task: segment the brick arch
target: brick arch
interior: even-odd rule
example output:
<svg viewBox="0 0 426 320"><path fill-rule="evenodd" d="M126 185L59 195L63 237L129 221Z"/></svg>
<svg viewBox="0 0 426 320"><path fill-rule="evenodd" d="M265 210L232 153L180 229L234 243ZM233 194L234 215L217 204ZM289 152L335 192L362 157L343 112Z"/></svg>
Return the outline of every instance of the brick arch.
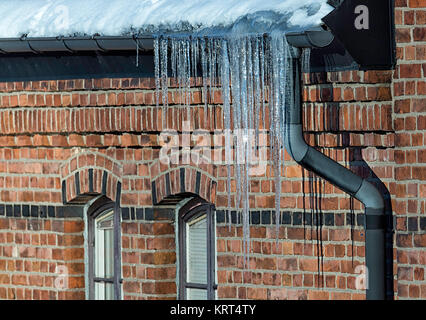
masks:
<svg viewBox="0 0 426 320"><path fill-rule="evenodd" d="M89 151L87 152L79 153L71 157L60 167L62 190L62 197L63 203L67 203L78 196L89 193L96 193L105 195L113 201L120 201L122 177L123 170L122 165L113 159L99 153Z"/></svg>
<svg viewBox="0 0 426 320"><path fill-rule="evenodd" d="M171 158L178 159L177 164L171 163L166 163L159 158L149 166L150 172L152 191L152 201L155 206L168 196L186 193L196 194L205 200L215 204L216 197L217 177L217 166L199 157L197 153L191 153L189 164L182 164L183 152L172 154Z"/></svg>

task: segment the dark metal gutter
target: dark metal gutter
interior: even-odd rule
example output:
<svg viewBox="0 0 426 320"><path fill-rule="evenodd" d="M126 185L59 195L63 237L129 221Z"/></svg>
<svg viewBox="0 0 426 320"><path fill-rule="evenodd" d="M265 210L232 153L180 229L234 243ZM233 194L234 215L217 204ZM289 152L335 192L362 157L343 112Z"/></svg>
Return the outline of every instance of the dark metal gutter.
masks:
<svg viewBox="0 0 426 320"><path fill-rule="evenodd" d="M34 53L57 52L97 51L130 51L138 49L148 51L153 50L153 36L94 36L92 37L44 37L0 38L0 52L5 53ZM287 38L292 42L294 46L301 47L317 47L326 41L329 45L334 38L331 33L325 32L320 28L316 28L298 33L288 33Z"/></svg>
<svg viewBox="0 0 426 320"><path fill-rule="evenodd" d="M104 52L113 51L132 51L137 49L145 51L153 51L154 41L153 36L145 35L147 36L103 36L81 37L33 37L29 38L25 37L17 38L0 38L0 53L8 54L11 53L34 53L65 52L98 51ZM333 41L334 37L330 32L325 32L321 27L317 27L301 32L292 32L286 34L288 40L293 46L301 48L304 47L323 47L328 45Z"/></svg>
<svg viewBox="0 0 426 320"><path fill-rule="evenodd" d="M286 149L295 161L302 166L328 181L364 204L365 210L365 258L367 270L366 275L367 288L366 295L368 300L384 300L386 295L385 281L386 277L385 268L385 217L383 196L370 182L356 175L351 171L307 144L304 139L302 126L301 81L300 77L301 71L300 55L293 60L295 80L294 84L295 100L288 110L286 127L287 133ZM298 47L315 47L325 46L329 44L329 37L325 34L316 34L316 41L312 41L312 36L303 33L292 37L287 37L289 44Z"/></svg>
<svg viewBox="0 0 426 320"><path fill-rule="evenodd" d="M134 36L98 36L76 37L28 37L24 36L20 38L0 38L0 55L27 55L29 59L40 56L46 56L50 54L59 54L64 53L71 55L78 53L117 54L121 55L122 52L137 52L135 48L139 48L139 52L151 53L153 50L153 35L136 35ZM316 49L312 50L310 67L312 72L355 70L359 69L357 65L335 37L333 42L324 49ZM318 31L324 31L320 28L316 30L311 30L300 33L288 33L287 38L293 41L304 41L301 43L297 43L297 47L309 47L320 48L316 45L319 37L322 37ZM1 78L7 80L12 77L6 76ZM301 34L307 35L305 37L297 37ZM37 75L31 77L37 80ZM325 36L330 37L331 33Z"/></svg>
<svg viewBox="0 0 426 320"><path fill-rule="evenodd" d="M126 51L137 50L148 51L153 50L153 38L148 36L139 37L123 36L110 37L106 36L94 36L92 37L57 37L35 38L28 38L24 37L20 38L0 38L0 52L4 54L15 53L30 53L65 52L98 51L104 52L109 51Z"/></svg>

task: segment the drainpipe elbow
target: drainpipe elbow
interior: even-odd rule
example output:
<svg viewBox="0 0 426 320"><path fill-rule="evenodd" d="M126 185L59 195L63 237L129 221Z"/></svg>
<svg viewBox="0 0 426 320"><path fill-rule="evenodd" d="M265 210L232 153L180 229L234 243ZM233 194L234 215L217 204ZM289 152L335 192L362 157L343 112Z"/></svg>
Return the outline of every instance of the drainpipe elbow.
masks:
<svg viewBox="0 0 426 320"><path fill-rule="evenodd" d="M305 156L308 151L309 147L305 141L303 137L303 130L301 124L288 124L285 145L286 149L289 154L296 162L300 164L302 160Z"/></svg>
<svg viewBox="0 0 426 320"><path fill-rule="evenodd" d="M363 179L360 189L357 192L354 197L360 201L365 205L365 211L366 215L372 214L377 215L384 215L384 200L382 195L374 185L367 181L368 180Z"/></svg>

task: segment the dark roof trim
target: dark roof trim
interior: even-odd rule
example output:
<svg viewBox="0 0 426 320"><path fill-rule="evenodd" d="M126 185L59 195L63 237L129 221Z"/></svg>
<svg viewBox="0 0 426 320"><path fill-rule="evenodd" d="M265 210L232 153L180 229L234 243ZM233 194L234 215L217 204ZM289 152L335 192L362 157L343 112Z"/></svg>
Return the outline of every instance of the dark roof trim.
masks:
<svg viewBox="0 0 426 320"><path fill-rule="evenodd" d="M134 51L138 48L143 51L153 51L153 36L147 36L140 37L134 36L94 36L92 37L52 37L28 38L24 37L20 38L0 38L0 52L4 54L17 53L33 53L38 54L52 52L69 52L94 51L108 52L109 51ZM291 44L297 47L323 47L329 45L332 41L334 37L330 32L316 29L317 30L308 30L298 33L290 33L286 35Z"/></svg>
<svg viewBox="0 0 426 320"><path fill-rule="evenodd" d="M93 37L65 37L25 38L0 38L0 52L5 54L12 53L31 53L60 52L96 51L127 51L139 49L139 50L148 51L153 50L153 37L141 37L119 36L115 37L95 36Z"/></svg>
<svg viewBox="0 0 426 320"><path fill-rule="evenodd" d="M319 28L317 29L307 30L300 32L288 33L286 36L289 43L295 47L304 48L321 48L329 46L334 40L334 35L330 32Z"/></svg>

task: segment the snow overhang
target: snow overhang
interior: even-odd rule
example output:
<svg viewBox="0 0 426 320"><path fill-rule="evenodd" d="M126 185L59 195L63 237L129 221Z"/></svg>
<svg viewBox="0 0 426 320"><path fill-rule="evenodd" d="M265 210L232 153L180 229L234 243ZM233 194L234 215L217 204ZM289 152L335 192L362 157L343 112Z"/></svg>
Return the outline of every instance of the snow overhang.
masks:
<svg viewBox="0 0 426 320"><path fill-rule="evenodd" d="M83 0L48 2L37 0L31 1L23 0L18 9L10 1L0 1L0 9L9 14L0 24L0 55L5 65L2 69L11 75L14 67L21 62L29 65L23 77L27 79L41 60L51 70L60 69L65 73L60 77L67 78L65 67L54 65L61 63L68 66L78 66L77 58L87 65L99 63L92 56L111 61L99 65L98 71L86 76L123 76L123 73L109 69L115 64L111 59L120 59L121 64L124 58L133 64L133 76L142 75L135 62L141 54L145 61L143 66L147 71L153 51L154 37L184 34L191 34L195 37L213 37L236 32L256 32L264 29L266 35L272 30L286 33L288 42L293 46L301 48L312 48L310 56L310 69L305 71L315 72L353 70L362 69L362 65L346 49L347 45L341 35L337 33L330 19L335 13L362 0L272 0L267 2L258 0L248 0L243 4L238 0L215 1L215 6L219 6L220 10L212 9L208 20L205 12L213 2L209 0L202 0L194 6L193 1L177 0L143 0L137 3L125 0L118 3L106 0L94 0L89 3ZM58 22L52 14L58 6L70 14L67 28L58 28ZM379 4L372 6L375 15L387 0L378 0ZM60 57L63 61L47 61L50 56ZM176 29L172 32L162 32L163 28ZM0 75L1 79L10 79L9 75ZM69 77L75 77L74 73L70 71ZM60 34L67 34L70 36L56 36ZM18 18L17 11L23 13ZM79 72L78 76L87 77ZM41 78L38 73L34 78ZM38 3L42 9L36 8ZM111 32L116 35L108 36Z"/></svg>

